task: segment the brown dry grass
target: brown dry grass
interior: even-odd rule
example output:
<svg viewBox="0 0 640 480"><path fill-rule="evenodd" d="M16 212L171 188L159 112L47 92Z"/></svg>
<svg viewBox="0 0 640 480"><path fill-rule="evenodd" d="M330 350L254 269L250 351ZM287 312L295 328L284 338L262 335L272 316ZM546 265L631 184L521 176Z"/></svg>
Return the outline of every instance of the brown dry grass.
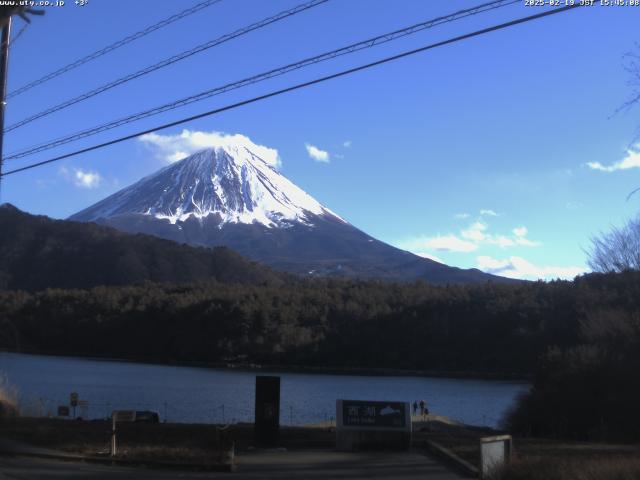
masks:
<svg viewBox="0 0 640 480"><path fill-rule="evenodd" d="M504 472L501 480L640 480L640 444L627 444L584 442L552 439L528 438L514 437L515 460L508 470ZM479 438L496 433L479 428L471 428L446 421L433 421L426 425L418 425L414 434L414 442L419 442L422 438L434 441L451 450L457 455L477 467L480 463Z"/></svg>
<svg viewBox="0 0 640 480"><path fill-rule="evenodd" d="M119 456L134 459L154 459L170 461L196 461L206 463L217 458L219 452L233 442L237 451L244 450L254 445L253 432L253 424L235 424L221 432L213 425L167 424L128 424L124 423L119 425L117 439ZM49 448L70 453L89 455L108 455L111 432L111 421L80 421L24 417L0 421L0 429L4 437L41 447ZM330 428L281 427L281 443L289 449L304 448L330 448L335 445L335 430Z"/></svg>
<svg viewBox="0 0 640 480"><path fill-rule="evenodd" d="M494 476L496 480L630 480L638 480L640 476L640 457L627 457L613 456L611 457L595 457L591 459L578 460L574 458L533 458L516 460L505 470Z"/></svg>
<svg viewBox="0 0 640 480"><path fill-rule="evenodd" d="M18 401L18 397L16 389L10 385L4 377L0 377L0 418L9 418L18 416L19 412Z"/></svg>

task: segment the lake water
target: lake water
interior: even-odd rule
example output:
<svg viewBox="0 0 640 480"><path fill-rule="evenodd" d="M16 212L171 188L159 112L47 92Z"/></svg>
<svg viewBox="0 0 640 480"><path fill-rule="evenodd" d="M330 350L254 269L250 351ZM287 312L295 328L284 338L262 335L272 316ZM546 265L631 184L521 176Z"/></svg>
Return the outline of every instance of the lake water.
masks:
<svg viewBox="0 0 640 480"><path fill-rule="evenodd" d="M131 363L66 357L41 356L0 352L0 375L4 374L5 381L17 390L23 409L30 415L55 414L58 405L68 405L70 392L78 392L81 400L87 400L89 406L78 410L78 414L86 418L106 417L114 409L154 410L171 422L220 423L234 421L253 421L255 372ZM259 372L260 375L277 375L281 377L281 423L298 425L321 422L335 418L335 399L353 399L403 401L426 400L431 413L447 416L469 424L495 426L518 394L528 390L529 385L521 382L489 381L421 377L337 375Z"/></svg>

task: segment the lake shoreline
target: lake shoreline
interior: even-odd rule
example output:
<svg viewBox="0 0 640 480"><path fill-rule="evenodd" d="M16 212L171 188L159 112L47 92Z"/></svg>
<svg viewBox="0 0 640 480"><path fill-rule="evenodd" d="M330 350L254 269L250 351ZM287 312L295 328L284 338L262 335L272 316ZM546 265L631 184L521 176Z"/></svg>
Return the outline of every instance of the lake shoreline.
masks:
<svg viewBox="0 0 640 480"><path fill-rule="evenodd" d="M502 381L530 383L532 376L517 373L499 372L487 372L398 369L390 369L370 367L322 367L299 365L277 365L234 362L209 362L165 360L138 358L118 358L88 354L78 354L62 352L48 352L24 350L20 351L0 349L0 353L8 353L57 357L64 357L99 361L123 363L133 363L162 366L169 366L199 368L215 370L226 370L252 372L279 373L298 373L305 374L386 377L414 377L437 378L466 379L496 381Z"/></svg>

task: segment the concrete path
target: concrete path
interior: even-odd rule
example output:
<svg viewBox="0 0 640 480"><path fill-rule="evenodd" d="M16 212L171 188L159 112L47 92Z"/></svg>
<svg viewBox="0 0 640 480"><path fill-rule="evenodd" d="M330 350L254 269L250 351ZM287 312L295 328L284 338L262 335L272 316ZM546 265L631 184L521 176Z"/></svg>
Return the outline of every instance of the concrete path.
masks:
<svg viewBox="0 0 640 480"><path fill-rule="evenodd" d="M410 480L417 479L450 480L465 478L456 474L436 460L420 452L407 453L369 452L348 453L322 450L313 451L277 452L258 452L237 456L238 478L246 474L246 478L293 479L320 479L329 478L352 479L371 479L380 478Z"/></svg>
<svg viewBox="0 0 640 480"><path fill-rule="evenodd" d="M318 450L314 451L282 452L259 451L237 455L238 470L234 473L194 472L183 472L109 466L71 461L60 461L44 459L20 457L0 457L0 480L42 480L81 479L100 480L123 479L233 479L237 480L280 479L296 480L309 479L374 479L379 478L409 480L455 480L463 478L433 459L420 453L345 453Z"/></svg>
<svg viewBox="0 0 640 480"><path fill-rule="evenodd" d="M0 439L0 451L4 454L13 454L20 455L18 454L34 455L64 457L71 459L79 457L77 455L69 454L58 450L54 450L40 447L33 446L23 442L1 438Z"/></svg>

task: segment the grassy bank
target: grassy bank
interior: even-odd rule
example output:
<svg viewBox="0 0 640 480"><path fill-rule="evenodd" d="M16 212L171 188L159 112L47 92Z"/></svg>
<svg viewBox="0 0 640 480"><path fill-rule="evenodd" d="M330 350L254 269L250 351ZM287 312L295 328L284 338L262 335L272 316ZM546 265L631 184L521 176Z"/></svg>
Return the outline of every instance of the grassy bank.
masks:
<svg viewBox="0 0 640 480"><path fill-rule="evenodd" d="M237 450L246 450L253 446L253 424L234 424L223 430L218 425L184 424L168 424L122 423L117 425L117 439L119 456L127 458L207 463L217 456L219 452L233 442ZM38 418L15 418L0 421L0 428L3 438L69 453L93 456L106 456L110 453L109 449L112 425L110 421L101 420L91 421L80 421ZM289 449L304 448L330 448L335 445L335 431L333 427L281 427L281 443Z"/></svg>
<svg viewBox="0 0 640 480"><path fill-rule="evenodd" d="M630 443L612 443L569 441L557 439L529 438L516 436L514 440L514 448L513 461L506 470L495 476L495 480L640 480L640 444ZM449 421L441 417L436 417L434 421L423 423L414 423L414 444L426 439L432 440L445 447L464 460L477 467L481 464L479 442L481 437L493 435L499 432L486 428L472 427Z"/></svg>
<svg viewBox="0 0 640 480"><path fill-rule="evenodd" d="M636 480L640 478L640 458L626 455L615 455L590 458L555 458L519 459L514 462L495 479L501 480Z"/></svg>
<svg viewBox="0 0 640 480"><path fill-rule="evenodd" d="M514 461L504 473L500 480L637 480L640 476L640 444L611 444L514 437ZM229 426L227 430L221 431L220 426L195 424L123 424L118 425L118 448L120 457L138 460L150 460L204 464L214 462L224 448L233 442L238 453L254 447L252 424L242 423ZM70 453L94 456L108 456L111 428L110 421L81 421L35 418L12 418L0 420L0 430L4 438ZM479 466L479 438L498 433L491 429L463 425L444 417L431 415L428 420L414 419L413 447L419 449L423 448L427 440L435 441L473 465ZM335 448L335 426L326 424L314 426L281 427L280 445L289 450L316 448Z"/></svg>

